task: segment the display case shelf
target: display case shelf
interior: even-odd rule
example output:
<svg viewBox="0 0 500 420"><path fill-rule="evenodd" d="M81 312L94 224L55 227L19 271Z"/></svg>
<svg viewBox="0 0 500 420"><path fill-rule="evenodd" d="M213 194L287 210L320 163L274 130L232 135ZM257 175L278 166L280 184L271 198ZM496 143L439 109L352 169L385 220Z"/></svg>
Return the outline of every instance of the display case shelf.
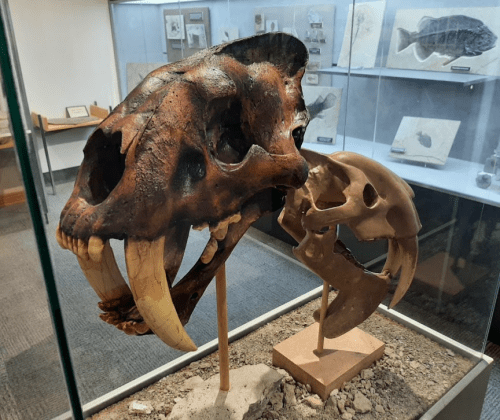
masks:
<svg viewBox="0 0 500 420"><path fill-rule="evenodd" d="M332 68L319 69L318 73L333 75L345 75L349 74L353 76L364 77L378 77L402 79L430 80L434 81L463 84L464 86L468 86L498 79L498 77L473 74L469 74L461 72L452 73L448 72L440 72L416 70L412 70L389 68L352 68L350 69L342 67L332 67Z"/></svg>
<svg viewBox="0 0 500 420"><path fill-rule="evenodd" d="M304 148L327 154L344 150L358 153L373 159L386 166L409 183L462 197L494 206L500 208L500 183L497 187L495 183L488 189L479 188L476 184L476 176L483 168L481 164L448 157L445 165L441 166L425 164L390 157L390 145L350 137L346 137L344 146L343 136L339 135L335 145L324 145L316 143L303 143Z"/></svg>

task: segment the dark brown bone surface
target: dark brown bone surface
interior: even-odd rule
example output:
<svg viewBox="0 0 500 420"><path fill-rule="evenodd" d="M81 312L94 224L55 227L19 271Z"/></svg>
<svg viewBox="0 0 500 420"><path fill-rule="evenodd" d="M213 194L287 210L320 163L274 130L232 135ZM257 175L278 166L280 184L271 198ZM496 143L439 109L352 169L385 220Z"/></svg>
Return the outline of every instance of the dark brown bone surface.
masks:
<svg viewBox="0 0 500 420"><path fill-rule="evenodd" d="M165 342L175 348L190 350L196 348L182 328L211 280L249 226L263 214L281 206L285 189L301 187L307 178L307 164L298 151L308 119L300 84L307 60L307 50L299 40L286 34L274 33L249 38L208 49L186 59L155 70L104 120L88 140L74 190L61 215L57 236L60 245L75 252L86 276L102 300L103 319L130 334L144 334L151 329ZM212 235L203 254L187 275L172 287L183 256L191 226L196 228L209 227ZM107 241L112 238L125 240L127 265L131 291L121 276Z"/></svg>
<svg viewBox="0 0 500 420"><path fill-rule="evenodd" d="M390 279L401 270L400 280L390 306L396 305L406 292L412 281L417 262L418 247L417 234L421 226L412 199L415 195L407 183L386 168L369 158L351 152L338 152L328 156L307 150L301 150L309 165L309 178L302 188L288 192L286 204L278 220L284 228L300 245L293 250L296 257L339 292L328 308L323 329L324 337L333 338L342 335L361 323L372 314L387 294ZM337 239L336 231L339 224L347 225L360 241L389 239L388 258L381 274L371 273L353 259L350 253ZM319 311L315 312L315 319L319 320Z"/></svg>

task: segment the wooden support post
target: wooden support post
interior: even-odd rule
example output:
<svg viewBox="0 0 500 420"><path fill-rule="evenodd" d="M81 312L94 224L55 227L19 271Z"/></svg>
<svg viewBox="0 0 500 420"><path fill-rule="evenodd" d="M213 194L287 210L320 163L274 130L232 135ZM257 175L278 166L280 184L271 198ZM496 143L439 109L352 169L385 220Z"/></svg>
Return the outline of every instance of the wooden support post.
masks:
<svg viewBox="0 0 500 420"><path fill-rule="evenodd" d="M321 300L320 317L319 323L318 338L317 353L320 354L323 352L324 346L323 325L328 305L329 285L325 280L323 283L322 302Z"/></svg>
<svg viewBox="0 0 500 420"><path fill-rule="evenodd" d="M218 325L219 356L220 372L220 391L229 391L230 387L229 372L228 324L227 311L226 277L225 263L219 269L216 275L216 297L217 303Z"/></svg>

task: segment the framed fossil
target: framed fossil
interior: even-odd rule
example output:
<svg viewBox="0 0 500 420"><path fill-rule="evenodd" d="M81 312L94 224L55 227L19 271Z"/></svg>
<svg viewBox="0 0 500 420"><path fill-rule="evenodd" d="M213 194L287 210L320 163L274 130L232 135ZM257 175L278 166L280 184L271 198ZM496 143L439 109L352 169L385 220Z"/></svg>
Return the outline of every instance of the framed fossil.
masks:
<svg viewBox="0 0 500 420"><path fill-rule="evenodd" d="M390 155L391 157L425 163L439 165L445 164L461 122L453 120L407 117L403 117L392 145Z"/></svg>
<svg viewBox="0 0 500 420"><path fill-rule="evenodd" d="M306 44L310 55L310 60L315 61L315 65L316 69L331 67L333 62L335 18L335 5L331 4L308 4L304 5L292 5L284 7L275 6L271 7L256 7L254 10L255 34L265 31L272 31L272 25L274 24L278 31L282 31L288 33L297 37ZM329 84L330 75L318 74L318 84L323 85Z"/></svg>
<svg viewBox="0 0 500 420"><path fill-rule="evenodd" d="M500 7L487 7L483 8L470 8L403 10L397 12L389 49L386 67L447 72L457 71L488 75L500 75L500 69L498 65L499 48L497 42L500 31Z"/></svg>
<svg viewBox="0 0 500 420"><path fill-rule="evenodd" d="M182 15L164 15L166 35L167 39L173 39L178 40L185 39L184 16Z"/></svg>
<svg viewBox="0 0 500 420"><path fill-rule="evenodd" d="M168 62L174 62L190 56L200 51L200 50L211 46L210 12L208 7L202 7L198 8L166 9L162 10L164 21L165 21L167 54Z"/></svg>
<svg viewBox="0 0 500 420"><path fill-rule="evenodd" d="M207 48L207 40L205 28L205 24L187 24L186 27L187 39L188 43L188 47L194 49L203 49Z"/></svg>

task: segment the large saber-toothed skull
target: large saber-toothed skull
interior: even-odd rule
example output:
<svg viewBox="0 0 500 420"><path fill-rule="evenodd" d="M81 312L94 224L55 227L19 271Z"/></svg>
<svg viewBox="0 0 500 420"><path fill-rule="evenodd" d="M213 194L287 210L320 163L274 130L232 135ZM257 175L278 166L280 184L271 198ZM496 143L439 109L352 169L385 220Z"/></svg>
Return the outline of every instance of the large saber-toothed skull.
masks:
<svg viewBox="0 0 500 420"><path fill-rule="evenodd" d="M408 184L385 167L366 157L351 152L338 152L328 156L307 150L301 150L310 168L308 180L302 188L288 192L285 206L279 218L280 224L299 244L294 253L304 264L339 292L328 308L323 327L323 335L328 338L335 338L347 332L362 322L372 314L387 294L390 281L401 269L400 280L390 305L390 309L398 303L410 286L417 264L418 245L417 234L421 227L413 201L414 194ZM337 227L339 223L348 226L360 241L388 239L388 256L382 272L378 274L367 271L350 253L337 238ZM319 309L314 315L317 321L319 317Z"/></svg>
<svg viewBox="0 0 500 420"><path fill-rule="evenodd" d="M307 165L299 150L308 120L300 83L307 61L307 50L299 40L286 34L275 33L252 37L205 50L189 58L155 70L105 119L91 136L84 150L84 157L73 192L61 215L57 238L61 246L74 252L88 280L101 299L100 308L106 312L100 317L129 334L146 334L151 330L170 346L182 350L197 349L183 328L212 278L250 225L266 212L274 211L282 205L287 189L302 187L307 177ZM203 254L186 276L173 286L174 280L180 266L191 226L197 229L209 227L211 235ZM124 240L127 269L131 291L121 275L109 244L111 238Z"/></svg>

